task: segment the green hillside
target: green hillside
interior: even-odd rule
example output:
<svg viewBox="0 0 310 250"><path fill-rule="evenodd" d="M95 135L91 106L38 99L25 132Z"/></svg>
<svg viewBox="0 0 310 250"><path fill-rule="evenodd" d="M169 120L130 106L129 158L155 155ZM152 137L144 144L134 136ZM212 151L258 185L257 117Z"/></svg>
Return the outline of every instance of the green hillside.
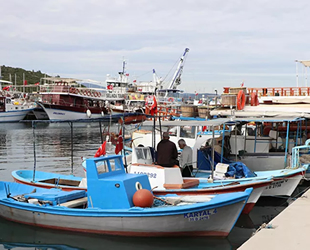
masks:
<svg viewBox="0 0 310 250"><path fill-rule="evenodd" d="M3 65L4 66L0 66L1 68L1 70L2 80L13 81L11 82L15 83L15 74L16 76L16 84L19 85L23 85L23 73L25 77L25 80L27 80L27 84L30 85L34 84L40 81L41 78L46 77L50 77L40 71L33 71L35 70L29 71L25 70L21 68L15 68Z"/></svg>

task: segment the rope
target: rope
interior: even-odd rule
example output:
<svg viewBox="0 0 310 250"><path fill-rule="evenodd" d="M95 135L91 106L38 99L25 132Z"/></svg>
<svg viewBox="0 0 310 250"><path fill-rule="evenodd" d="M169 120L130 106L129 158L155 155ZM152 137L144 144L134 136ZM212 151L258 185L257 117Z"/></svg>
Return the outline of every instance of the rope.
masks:
<svg viewBox="0 0 310 250"><path fill-rule="evenodd" d="M264 223L251 235L253 236L262 229L265 228L269 229L273 229L276 227L273 227L271 223ZM304 190L298 193L294 196L291 198L294 200L296 200L297 197L304 198L306 198L306 196L304 196L300 195L304 193L310 189L310 186L308 187ZM286 203L287 203L286 201L284 202L278 206L276 207L280 207L282 206ZM280 212L279 210L278 212Z"/></svg>
<svg viewBox="0 0 310 250"><path fill-rule="evenodd" d="M166 200L160 198L153 195L153 198L159 200L163 202L167 205L175 205L171 203L166 201Z"/></svg>
<svg viewBox="0 0 310 250"><path fill-rule="evenodd" d="M273 224L268 223L264 223L254 232L253 232L252 236L253 236L262 229L265 228L269 229L273 229L275 228L271 225Z"/></svg>

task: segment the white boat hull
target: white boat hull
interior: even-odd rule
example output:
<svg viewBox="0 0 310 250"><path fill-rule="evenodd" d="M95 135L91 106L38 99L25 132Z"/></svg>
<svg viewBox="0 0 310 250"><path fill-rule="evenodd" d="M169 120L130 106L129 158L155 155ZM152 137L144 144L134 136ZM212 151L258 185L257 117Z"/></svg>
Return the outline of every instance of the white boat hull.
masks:
<svg viewBox="0 0 310 250"><path fill-rule="evenodd" d="M78 216L76 213L83 214L83 210L78 208L78 212L72 211L70 216L67 210L65 215L54 214L52 210L48 212L49 208L40 208L35 211L33 207L31 211L0 204L0 215L9 220L17 222L41 227L81 232L116 235L139 236L176 236L181 235L204 236L227 236L234 225L244 205L244 200L237 203L218 208L207 209L202 205L197 212L191 213L185 213L157 216L152 215L134 216L134 212L129 216L117 215L117 213L110 215L107 213L102 213L96 209L86 209L90 211L85 212L85 216ZM137 208L137 213L141 212L141 208Z"/></svg>
<svg viewBox="0 0 310 250"><path fill-rule="evenodd" d="M22 110L15 110L3 112L0 112L0 123L3 122L19 122L19 121L24 119L28 112L32 111L32 109L26 109Z"/></svg>
<svg viewBox="0 0 310 250"><path fill-rule="evenodd" d="M263 190L262 196L291 196L294 191L300 182L303 176L304 175L298 174L300 175L295 175L286 177L279 179L275 179L269 186L265 187L264 192Z"/></svg>
<svg viewBox="0 0 310 250"><path fill-rule="evenodd" d="M253 188L253 190L251 194L243 211L244 214L248 214L252 209L255 205L261 196L264 191L266 187L260 187L256 188Z"/></svg>
<svg viewBox="0 0 310 250"><path fill-rule="evenodd" d="M102 114L91 114L90 118L86 113L81 112L77 112L65 110L48 108L44 107L44 109L50 120L73 120L95 118L101 118L103 117Z"/></svg>

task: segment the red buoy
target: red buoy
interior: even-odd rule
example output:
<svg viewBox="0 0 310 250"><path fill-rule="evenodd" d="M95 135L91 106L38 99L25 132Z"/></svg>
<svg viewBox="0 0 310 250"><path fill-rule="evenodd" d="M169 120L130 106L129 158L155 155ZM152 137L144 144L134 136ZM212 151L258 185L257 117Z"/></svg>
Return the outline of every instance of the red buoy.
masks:
<svg viewBox="0 0 310 250"><path fill-rule="evenodd" d="M133 204L138 207L151 207L153 204L153 200L154 200L152 192L146 189L138 189L133 196Z"/></svg>

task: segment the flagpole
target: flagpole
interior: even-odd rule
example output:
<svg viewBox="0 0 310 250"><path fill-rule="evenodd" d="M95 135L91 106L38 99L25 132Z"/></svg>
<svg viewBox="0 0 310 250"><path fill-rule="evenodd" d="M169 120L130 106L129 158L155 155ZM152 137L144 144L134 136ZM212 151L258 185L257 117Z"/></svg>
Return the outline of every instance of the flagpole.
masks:
<svg viewBox="0 0 310 250"><path fill-rule="evenodd" d="M25 74L23 72L23 95L25 92Z"/></svg>
<svg viewBox="0 0 310 250"><path fill-rule="evenodd" d="M125 165L126 173L128 173L127 165L126 152L124 145L125 133L125 120L124 118L125 112L123 112L123 116L122 129L122 136L123 140L122 141L123 147L124 161Z"/></svg>
<svg viewBox="0 0 310 250"><path fill-rule="evenodd" d="M296 66L296 85L298 88L298 60L295 60Z"/></svg>

